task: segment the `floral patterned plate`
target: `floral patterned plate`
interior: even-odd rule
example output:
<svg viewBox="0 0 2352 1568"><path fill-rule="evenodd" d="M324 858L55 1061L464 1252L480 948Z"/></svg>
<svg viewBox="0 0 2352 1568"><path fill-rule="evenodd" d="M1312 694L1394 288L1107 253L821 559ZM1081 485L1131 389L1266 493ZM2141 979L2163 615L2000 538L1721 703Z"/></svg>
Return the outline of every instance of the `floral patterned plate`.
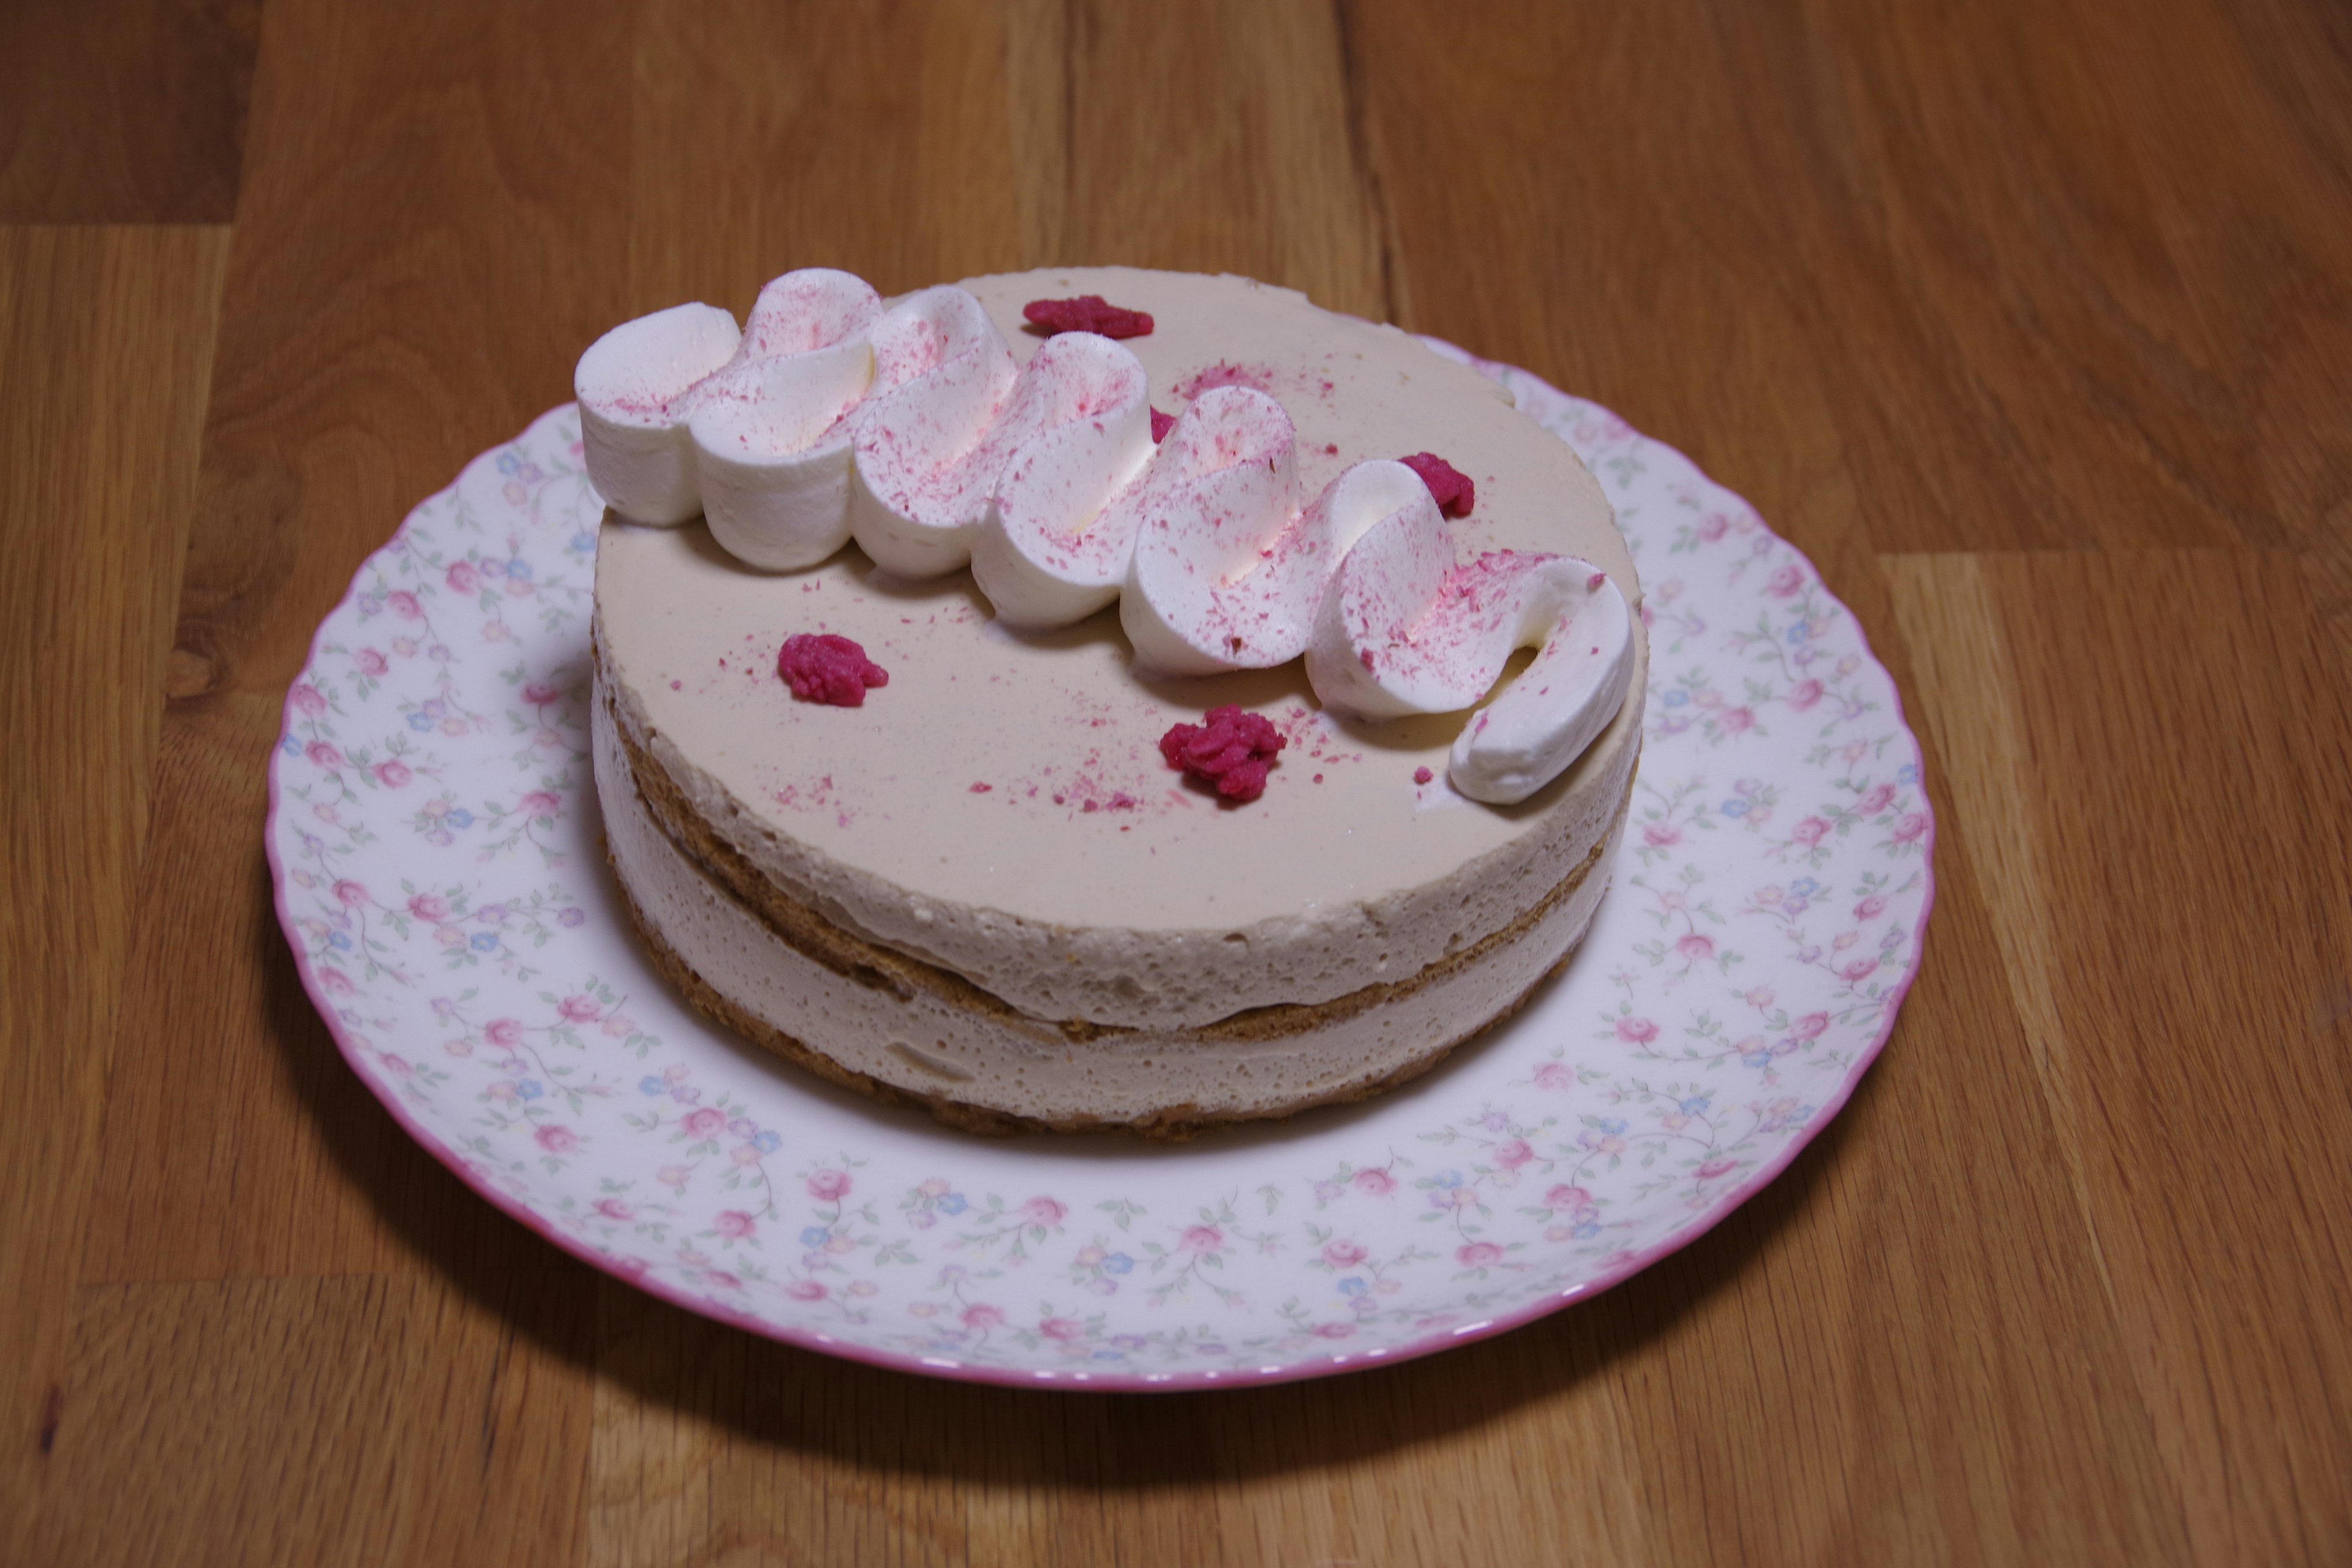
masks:
<svg viewBox="0 0 2352 1568"><path fill-rule="evenodd" d="M308 988L352 1067L416 1140L499 1207L572 1253L686 1308L793 1343L909 1371L989 1382L1142 1389L1265 1383L1397 1361L1516 1326L1619 1280L1703 1233L1784 1166L1843 1101L1885 1038L1916 966L1931 895L1931 820L1894 684L1803 557L1679 454L1517 369L1486 365L1601 476L1641 566L1654 648L1645 746L1616 885L1571 967L1516 1018L1417 1082L1375 1101L1167 1148L1115 1138L978 1140L834 1090L707 1026L657 976L636 946L604 863L584 747L593 557L601 507L583 478L576 412L555 409L415 510L325 621L287 702L267 835L279 913Z"/></svg>

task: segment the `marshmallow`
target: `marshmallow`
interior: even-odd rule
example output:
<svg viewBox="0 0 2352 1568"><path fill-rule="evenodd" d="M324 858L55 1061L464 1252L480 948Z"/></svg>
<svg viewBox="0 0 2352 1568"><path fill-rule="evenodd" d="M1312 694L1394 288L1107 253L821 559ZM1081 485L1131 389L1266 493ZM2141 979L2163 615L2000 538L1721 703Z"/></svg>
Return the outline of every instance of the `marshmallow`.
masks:
<svg viewBox="0 0 2352 1568"><path fill-rule="evenodd" d="M1307 552L1298 550L1295 430L1277 401L1249 388L1230 385L1203 392L1187 406L1167 436L1137 493L1113 504L1138 512L1139 526L1120 598L1120 618L1140 668L1162 675L1200 675L1280 664L1298 652L1280 589L1291 581Z"/></svg>
<svg viewBox="0 0 2352 1568"><path fill-rule="evenodd" d="M1370 527L1401 509L1432 504L1425 482L1402 461L1376 460L1354 465L1331 482L1303 514L1280 506L1276 524L1260 527L1255 552L1241 516L1209 515L1220 502L1195 493L1164 511L1165 523L1141 532L1137 542L1121 617L1145 667L1184 675L1279 666L1307 650L1318 606L1341 560ZM1286 434L1281 454L1287 459L1290 437Z"/></svg>
<svg viewBox="0 0 2352 1568"><path fill-rule="evenodd" d="M683 523L702 510L698 468L688 428L701 382L733 356L741 339L731 313L706 304L682 304L625 322L604 334L583 354L575 371L574 391L581 413L585 464L591 483L613 510L632 521L663 525Z"/></svg>
<svg viewBox="0 0 2352 1568"><path fill-rule="evenodd" d="M1327 709L1375 720L1467 709L1492 688L1516 648L1538 647L1538 656L1504 692L1466 724L1452 752L1448 775L1461 794L1496 805L1522 801L1566 769L1617 713L1631 681L1633 642L1630 616L1621 592L1590 563L1570 557L1503 551L1454 567L1443 521L1424 490L1419 504L1403 507L1371 527L1344 558L1318 611L1306 658L1309 681Z"/></svg>
<svg viewBox="0 0 2352 1568"><path fill-rule="evenodd" d="M889 311L871 329L877 374L890 388L869 397L855 416L856 460L848 499L851 533L866 554L887 571L917 579L940 575L964 566L1010 444L999 422L1019 374L1013 354L974 296L950 285L919 290Z"/></svg>
<svg viewBox="0 0 2352 1568"><path fill-rule="evenodd" d="M1040 349L1023 375L1007 424L1019 424L1024 410L1034 408L1043 426L1012 447L998 478L982 525L971 542L972 574L1000 621L1027 630L1073 624L1108 605L1120 592L1134 536L1135 510L1105 510L1156 453L1151 438L1148 376L1131 351L1091 332L1058 334Z"/></svg>
<svg viewBox="0 0 2352 1568"><path fill-rule="evenodd" d="M861 279L832 269L804 269L779 277L761 290L732 362L701 384L689 425L707 519L715 540L747 564L777 571L814 565L847 543L852 421L849 417L874 379L875 355L867 332L882 313L879 299Z"/></svg>

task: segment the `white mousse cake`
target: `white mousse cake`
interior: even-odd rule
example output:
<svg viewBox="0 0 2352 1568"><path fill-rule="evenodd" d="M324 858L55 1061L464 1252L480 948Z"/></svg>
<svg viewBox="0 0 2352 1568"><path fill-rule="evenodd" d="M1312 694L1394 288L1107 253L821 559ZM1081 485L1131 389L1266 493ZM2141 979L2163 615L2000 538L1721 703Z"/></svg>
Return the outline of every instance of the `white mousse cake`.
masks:
<svg viewBox="0 0 2352 1568"><path fill-rule="evenodd" d="M1297 293L1229 278L1102 268L979 278L950 289L880 302L843 274L794 273L772 285L740 334L725 312L691 305L619 328L583 358L579 381L591 475L610 503L596 562L593 761L611 856L640 934L662 969L707 1015L825 1078L981 1131L1119 1127L1160 1136L1360 1098L1408 1079L1517 1007L1581 941L1605 889L1638 754L1645 657L1633 564L1594 478L1493 382L1393 329L1320 310ZM1041 332L1024 307L1094 296L1151 319L1141 335ZM1441 520L1434 487L1391 460L1426 452L1475 486L1467 513ZM1249 787L1219 789L1201 752L1242 754Z"/></svg>

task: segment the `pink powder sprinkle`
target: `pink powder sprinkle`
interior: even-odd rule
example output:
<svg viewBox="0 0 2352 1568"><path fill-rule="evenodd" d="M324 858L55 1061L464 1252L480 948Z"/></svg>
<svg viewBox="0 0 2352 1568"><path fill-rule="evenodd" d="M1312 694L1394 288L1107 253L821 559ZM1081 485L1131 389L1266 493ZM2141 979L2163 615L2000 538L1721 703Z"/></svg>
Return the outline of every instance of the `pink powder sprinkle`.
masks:
<svg viewBox="0 0 2352 1568"><path fill-rule="evenodd" d="M797 700L846 707L863 707L866 689L887 685L888 672L866 658L863 647L854 640L834 634L795 634L785 641L778 656L777 669Z"/></svg>
<svg viewBox="0 0 2352 1568"><path fill-rule="evenodd" d="M1175 724L1159 741L1160 751L1168 764L1205 784L1213 784L1219 795L1234 805L1255 800L1264 793L1269 767L1285 745L1284 738L1269 720L1228 704L1208 710L1203 725Z"/></svg>
<svg viewBox="0 0 2352 1568"><path fill-rule="evenodd" d="M1102 296L1084 296L1064 300L1037 300L1024 305L1023 314L1028 321L1045 327L1050 335L1068 331L1090 331L1111 339L1124 339L1151 334L1155 321L1149 313L1112 306Z"/></svg>
<svg viewBox="0 0 2352 1568"><path fill-rule="evenodd" d="M1425 766L1416 768L1413 776L1416 784L1425 785L1431 782L1433 776L1432 770Z"/></svg>
<svg viewBox="0 0 2352 1568"><path fill-rule="evenodd" d="M1149 410L1153 441L1157 444L1162 442L1176 422L1175 417L1165 414L1154 407Z"/></svg>
<svg viewBox="0 0 2352 1568"><path fill-rule="evenodd" d="M969 793L977 794L984 794L992 792L992 785L983 782L975 782L969 786Z"/></svg>
<svg viewBox="0 0 2352 1568"><path fill-rule="evenodd" d="M1242 386L1275 396L1280 375L1269 367L1236 363L1221 360L1217 364L1200 371L1178 382L1173 389L1177 396L1189 402L1206 391L1227 386Z"/></svg>
<svg viewBox="0 0 2352 1568"><path fill-rule="evenodd" d="M1596 572L1588 580L1588 592L1597 592L1598 588L1607 580L1605 573Z"/></svg>
<svg viewBox="0 0 2352 1568"><path fill-rule="evenodd" d="M1457 518L1468 515L1475 507L1475 494L1474 482L1441 458L1426 452L1401 458L1421 477L1444 516Z"/></svg>

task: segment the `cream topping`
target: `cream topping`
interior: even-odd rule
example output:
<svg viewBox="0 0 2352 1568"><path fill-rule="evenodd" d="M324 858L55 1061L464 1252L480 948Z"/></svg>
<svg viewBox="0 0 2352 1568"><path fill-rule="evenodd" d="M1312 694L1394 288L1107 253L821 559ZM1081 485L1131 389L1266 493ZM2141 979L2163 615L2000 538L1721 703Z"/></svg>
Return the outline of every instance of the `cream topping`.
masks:
<svg viewBox="0 0 2352 1568"><path fill-rule="evenodd" d="M1625 691L1631 637L1622 599L1590 615L1567 584L1579 574L1615 596L1588 563L1549 555L1482 558L1461 567L1425 488L1396 462L1358 464L1301 510L1293 421L1268 393L1233 382L1199 390L1160 450L1143 461L1150 413L1142 364L1121 345L1087 333L1061 334L1023 368L976 297L954 286L923 289L887 310L860 279L809 268L769 284L728 364L696 384L674 384L726 336L702 307L660 312L598 342L581 369L645 390L604 402L625 417L590 430L590 473L622 474L607 499L634 521L667 522L698 488L717 541L749 564L776 569L812 566L852 536L878 566L907 578L934 578L972 563L975 579L1006 624L1038 630L1079 621L1116 595L1139 670L1152 675L1203 676L1282 665L1316 643L1307 675L1326 706L1370 721L1467 709L1492 687L1514 647L1540 647L1541 683L1512 692L1465 729L1448 766L1465 795L1499 805L1523 799L1563 769L1613 714ZM665 446L657 484L627 468L626 454L688 413L695 476ZM1343 572L1355 541L1378 522L1377 557ZM1570 642L1591 644L1570 669Z"/></svg>

